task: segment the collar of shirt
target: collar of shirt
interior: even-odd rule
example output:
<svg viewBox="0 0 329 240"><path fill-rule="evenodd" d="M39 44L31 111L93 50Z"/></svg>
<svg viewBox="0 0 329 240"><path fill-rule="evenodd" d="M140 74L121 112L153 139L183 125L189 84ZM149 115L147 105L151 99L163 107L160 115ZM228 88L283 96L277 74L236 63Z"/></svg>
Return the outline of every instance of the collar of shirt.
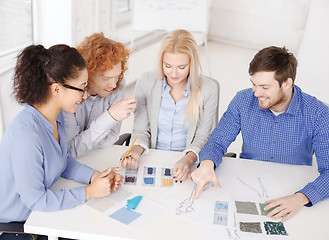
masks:
<svg viewBox="0 0 329 240"><path fill-rule="evenodd" d="M300 104L299 95L301 94L301 90L298 86L294 85L293 92L293 96L288 107L285 112L286 113L294 115L297 115L299 112L300 108Z"/></svg>
<svg viewBox="0 0 329 240"><path fill-rule="evenodd" d="M87 99L84 101L88 100L93 101L95 101L98 96L99 95L93 95L95 96L90 95L87 91Z"/></svg>
<svg viewBox="0 0 329 240"><path fill-rule="evenodd" d="M189 78L188 76L186 87L183 91L183 94L185 97L189 96L190 89L190 85ZM164 84L163 85L163 92L165 91L169 92L171 89L171 88L168 84L166 79L166 75L163 80Z"/></svg>
<svg viewBox="0 0 329 240"><path fill-rule="evenodd" d="M301 93L301 89L298 86L294 85L293 92L293 96L288 106L288 108L281 114L288 114L297 115L299 112L300 107L300 103L298 97L299 99L298 95ZM269 109L263 109L258 105L259 110L264 111L266 111L271 113L273 112Z"/></svg>
<svg viewBox="0 0 329 240"><path fill-rule="evenodd" d="M39 119L46 128L51 132L53 132L53 126L39 111L32 106L27 104L26 107L29 112L30 112ZM61 121L60 114L59 114L56 119L56 122L60 124L62 123Z"/></svg>

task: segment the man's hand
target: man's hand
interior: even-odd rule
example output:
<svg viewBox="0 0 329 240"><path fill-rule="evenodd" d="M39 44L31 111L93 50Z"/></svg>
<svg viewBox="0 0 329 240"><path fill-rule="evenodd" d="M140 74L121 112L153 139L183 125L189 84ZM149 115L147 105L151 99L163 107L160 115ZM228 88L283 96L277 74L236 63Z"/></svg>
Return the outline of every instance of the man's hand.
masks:
<svg viewBox="0 0 329 240"><path fill-rule="evenodd" d="M267 205L264 209L264 210L268 210L274 208L272 211L267 214L267 217L269 217L273 219L278 219L282 217L283 222L288 220L295 215L302 209L304 205L308 204L311 201L302 193L298 192L293 195L288 196L268 201L265 202L269 205Z"/></svg>
<svg viewBox="0 0 329 240"><path fill-rule="evenodd" d="M116 103L108 109L108 113L112 116L113 119L117 121L121 121L125 119L130 116L130 115L134 110L136 108L136 104L137 100L134 98L129 98L131 99L126 99L118 102Z"/></svg>
<svg viewBox="0 0 329 240"><path fill-rule="evenodd" d="M199 195L204 187L206 186L208 182L213 182L215 186L216 187L220 188L221 187L219 183L216 175L214 169L214 165L213 161L209 160L203 160L200 164L199 168L192 172L191 176L193 181L198 185L196 192L193 198L195 201L199 196Z"/></svg>

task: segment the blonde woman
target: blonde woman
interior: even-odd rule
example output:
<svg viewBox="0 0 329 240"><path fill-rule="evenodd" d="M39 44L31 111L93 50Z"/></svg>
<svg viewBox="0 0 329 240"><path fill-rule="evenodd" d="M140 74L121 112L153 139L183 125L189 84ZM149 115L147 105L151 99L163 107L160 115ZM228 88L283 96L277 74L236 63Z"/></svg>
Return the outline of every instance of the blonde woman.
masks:
<svg viewBox="0 0 329 240"><path fill-rule="evenodd" d="M150 73L146 73L137 81L135 91L135 96L137 100L137 106L135 110L134 122L134 126L131 139L137 138L136 142L126 159L123 159L122 165L128 168L137 168L139 163L141 154L151 148L173 151L183 151L182 158L177 161L174 167L174 176L175 180L180 182L190 175L190 169L192 165L198 158L198 154L206 142L212 130L218 103L218 88L215 82L207 78L200 75L201 68L197 51L197 46L192 34L185 30L175 30L167 34L162 40L158 63L158 74Z"/></svg>

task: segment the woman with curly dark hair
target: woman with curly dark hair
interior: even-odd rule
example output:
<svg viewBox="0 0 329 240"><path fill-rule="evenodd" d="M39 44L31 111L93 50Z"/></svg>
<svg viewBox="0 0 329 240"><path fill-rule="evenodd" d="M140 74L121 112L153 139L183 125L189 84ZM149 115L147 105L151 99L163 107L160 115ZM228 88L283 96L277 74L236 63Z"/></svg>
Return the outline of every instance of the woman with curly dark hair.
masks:
<svg viewBox="0 0 329 240"><path fill-rule="evenodd" d="M134 98L124 100L124 86L125 88L124 74L127 69L127 63L130 53L122 43L116 42L105 37L103 33L94 33L83 40L77 47L78 50L86 62L88 73L88 83L87 90L88 98L80 104L75 114L69 113L64 113L66 128L66 133L69 150L72 156L76 157L94 149L112 146L119 136L121 125L121 121L129 117L136 107L136 101Z"/></svg>
<svg viewBox="0 0 329 240"><path fill-rule="evenodd" d="M101 173L81 164L68 154L67 148L62 110L73 113L86 96L86 90L88 75L85 62L77 50L66 45L56 45L46 49L40 45L32 45L24 49L18 56L14 79L14 94L18 102L26 106L10 124L3 136L0 145L0 222L25 221L33 210L42 211L53 211L71 208L93 197L103 197L119 187L122 181L122 176L116 173L121 168L108 169ZM64 189L57 191L50 190L50 187L61 177L71 179L89 185L70 190ZM0 235L0 239L11 239L11 234L4 233Z"/></svg>

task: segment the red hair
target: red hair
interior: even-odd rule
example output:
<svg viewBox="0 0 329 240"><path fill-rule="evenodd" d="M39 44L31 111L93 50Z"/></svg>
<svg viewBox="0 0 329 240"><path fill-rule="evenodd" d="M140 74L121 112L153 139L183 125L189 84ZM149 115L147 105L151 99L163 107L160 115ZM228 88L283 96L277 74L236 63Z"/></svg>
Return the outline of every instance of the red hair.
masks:
<svg viewBox="0 0 329 240"><path fill-rule="evenodd" d="M122 73L120 74L118 83L122 81L124 74L127 69L127 61L130 55L130 52L123 44L109 39L105 37L103 33L95 33L91 35L84 38L84 39L76 48L85 60L88 72L88 81L92 80L96 73L100 71L102 74L107 71L114 68L112 67L121 62ZM120 85L118 84L116 88L115 89Z"/></svg>

